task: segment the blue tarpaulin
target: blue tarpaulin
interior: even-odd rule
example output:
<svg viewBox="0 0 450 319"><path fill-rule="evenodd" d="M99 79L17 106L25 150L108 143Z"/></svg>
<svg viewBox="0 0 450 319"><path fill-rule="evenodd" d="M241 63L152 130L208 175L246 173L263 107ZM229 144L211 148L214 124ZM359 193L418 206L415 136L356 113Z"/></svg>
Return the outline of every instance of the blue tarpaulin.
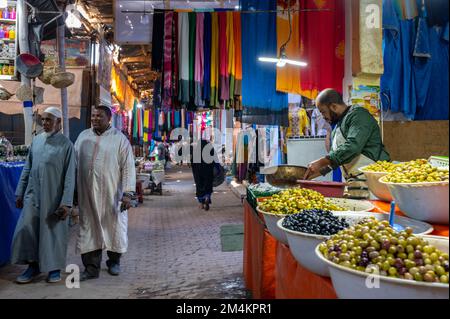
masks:
<svg viewBox="0 0 450 319"><path fill-rule="evenodd" d="M5 264L9 261L11 253L11 244L16 225L20 215L21 210L15 208L15 192L24 164L25 163L0 163L0 266Z"/></svg>

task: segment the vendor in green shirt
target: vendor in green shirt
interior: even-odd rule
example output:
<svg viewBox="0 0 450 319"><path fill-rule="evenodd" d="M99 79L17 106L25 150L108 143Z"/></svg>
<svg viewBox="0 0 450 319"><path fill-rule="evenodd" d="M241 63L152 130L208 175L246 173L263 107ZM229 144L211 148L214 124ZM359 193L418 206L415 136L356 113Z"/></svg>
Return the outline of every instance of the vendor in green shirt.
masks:
<svg viewBox="0 0 450 319"><path fill-rule="evenodd" d="M350 181L363 174L358 169L362 167L373 163L380 160L390 160L390 156L383 145L379 125L372 115L364 108L358 105L348 106L345 104L340 93L332 89L327 89L319 93L315 103L326 121L335 126L331 136L332 141L331 145L331 149L328 155L309 164L304 179L313 179L321 175L325 175L334 169L340 166L346 181Z"/></svg>

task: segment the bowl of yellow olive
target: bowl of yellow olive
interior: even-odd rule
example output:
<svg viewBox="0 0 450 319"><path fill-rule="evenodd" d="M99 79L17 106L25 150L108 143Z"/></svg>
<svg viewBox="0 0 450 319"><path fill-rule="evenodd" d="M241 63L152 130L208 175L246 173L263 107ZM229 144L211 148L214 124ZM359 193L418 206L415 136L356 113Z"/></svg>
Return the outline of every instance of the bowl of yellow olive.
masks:
<svg viewBox="0 0 450 319"><path fill-rule="evenodd" d="M317 246L315 252L320 261L328 266L332 282L338 298L347 299L448 299L449 293L449 242L447 237L420 235L414 235L412 228L407 228L403 231L397 232L389 226L389 222L372 219L368 219L343 230Z"/></svg>
<svg viewBox="0 0 450 319"><path fill-rule="evenodd" d="M330 200L326 198L321 194L314 190L302 188L291 188L267 198L261 200L257 208L257 211L264 216L265 223L271 235L284 244L288 244L286 233L277 227L277 222L284 217L293 214L297 213L303 210L312 209L319 209L335 211L343 211L348 209L335 204Z"/></svg>
<svg viewBox="0 0 450 319"><path fill-rule="evenodd" d="M377 198L383 201L391 202L393 199L388 187L388 186L378 181L383 177L394 171L398 165L391 162L385 161L379 161L375 163L361 168L358 170L365 175L369 189Z"/></svg>
<svg viewBox="0 0 450 319"><path fill-rule="evenodd" d="M400 167L393 172L381 178L380 182L388 187L399 208L408 216L412 218L433 223L444 224L449 224L449 171L447 170L434 167L425 160L418 160L405 163Z"/></svg>

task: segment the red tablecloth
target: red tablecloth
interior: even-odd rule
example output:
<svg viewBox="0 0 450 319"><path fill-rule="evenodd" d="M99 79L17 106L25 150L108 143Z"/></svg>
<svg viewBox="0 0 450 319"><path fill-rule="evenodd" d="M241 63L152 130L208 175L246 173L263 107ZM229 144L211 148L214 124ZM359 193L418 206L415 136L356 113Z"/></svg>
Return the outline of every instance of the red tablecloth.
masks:
<svg viewBox="0 0 450 319"><path fill-rule="evenodd" d="M244 207L245 230L244 239L244 275L246 286L253 293L253 298L260 299L260 298L267 299L273 298L284 299L292 298L301 299L310 299L315 298L322 299L337 298L330 279L318 276L305 269L298 264L287 246L279 242L270 235L264 226L263 220L246 201ZM448 225L433 225L434 229L433 235L445 236L449 237L449 229ZM378 211L389 211L389 203L377 201L373 201ZM396 213L403 215L398 209Z"/></svg>

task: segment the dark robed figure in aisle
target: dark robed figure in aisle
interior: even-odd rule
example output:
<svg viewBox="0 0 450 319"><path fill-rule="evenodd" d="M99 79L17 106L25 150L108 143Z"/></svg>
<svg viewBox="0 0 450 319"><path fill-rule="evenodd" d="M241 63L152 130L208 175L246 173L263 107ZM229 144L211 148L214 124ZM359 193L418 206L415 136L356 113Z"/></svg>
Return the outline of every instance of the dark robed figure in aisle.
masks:
<svg viewBox="0 0 450 319"><path fill-rule="evenodd" d="M34 138L16 192L16 206L23 209L15 231L12 247L12 263L29 265L28 269L16 279L18 283L28 283L41 272L49 272L47 282L61 281L60 270L66 268L66 255L69 236L69 222L67 216L72 206L75 183L75 152L71 141L60 132L61 126L61 111L53 106L44 111L42 117L44 132Z"/></svg>

